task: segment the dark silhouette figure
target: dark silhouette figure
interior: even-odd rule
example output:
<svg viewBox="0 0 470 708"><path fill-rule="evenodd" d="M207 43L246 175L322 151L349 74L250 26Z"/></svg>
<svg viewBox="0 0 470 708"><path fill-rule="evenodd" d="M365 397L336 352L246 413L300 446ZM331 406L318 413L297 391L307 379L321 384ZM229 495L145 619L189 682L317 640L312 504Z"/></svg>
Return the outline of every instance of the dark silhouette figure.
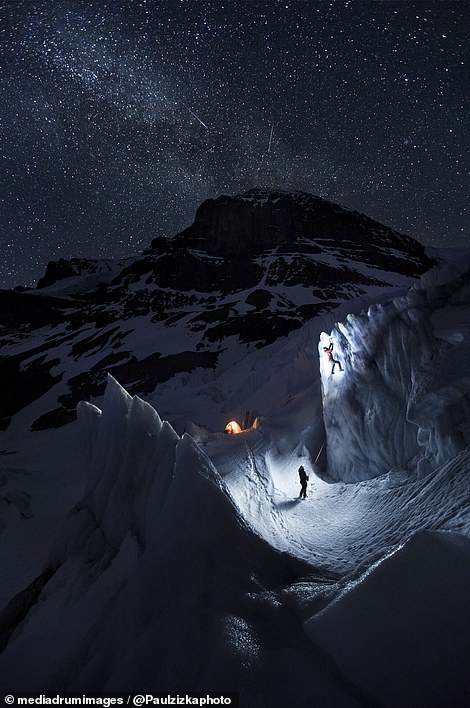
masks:
<svg viewBox="0 0 470 708"><path fill-rule="evenodd" d="M309 476L307 475L303 466L300 466L298 472L299 470L299 475L301 487L301 489L299 497L305 499L307 495L306 491L307 489L307 481L309 480Z"/></svg>
<svg viewBox="0 0 470 708"><path fill-rule="evenodd" d="M329 347L323 347L323 349L327 355L329 359L329 360L332 364L332 369L331 374L334 374L334 372L336 364L340 365L339 366L340 371L344 371L339 360L335 359L333 356L333 343L331 340Z"/></svg>

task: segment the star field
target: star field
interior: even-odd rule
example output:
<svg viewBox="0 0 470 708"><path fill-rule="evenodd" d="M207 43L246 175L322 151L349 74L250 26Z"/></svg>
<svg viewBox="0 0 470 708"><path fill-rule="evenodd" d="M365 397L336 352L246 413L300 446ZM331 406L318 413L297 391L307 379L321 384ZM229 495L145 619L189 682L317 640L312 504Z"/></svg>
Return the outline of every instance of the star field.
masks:
<svg viewBox="0 0 470 708"><path fill-rule="evenodd" d="M237 193L255 187L304 190L358 210L431 246L469 246L468 207L470 187L469 140L469 49L470 3L455 1L419 2L272 0L0 0L0 119L1 142L0 241L3 258L0 288L32 283L43 274L48 260L64 257L121 257L139 253L156 234L172 235L189 224L200 201L224 193Z"/></svg>

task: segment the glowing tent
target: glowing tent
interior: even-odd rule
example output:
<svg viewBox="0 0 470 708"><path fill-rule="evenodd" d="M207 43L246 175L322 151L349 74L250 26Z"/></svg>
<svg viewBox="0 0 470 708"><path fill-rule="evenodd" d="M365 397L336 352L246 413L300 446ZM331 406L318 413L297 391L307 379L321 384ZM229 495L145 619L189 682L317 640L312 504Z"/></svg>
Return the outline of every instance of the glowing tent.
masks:
<svg viewBox="0 0 470 708"><path fill-rule="evenodd" d="M237 434L242 432L242 428L240 426L237 421L230 421L226 426L224 432L230 434Z"/></svg>

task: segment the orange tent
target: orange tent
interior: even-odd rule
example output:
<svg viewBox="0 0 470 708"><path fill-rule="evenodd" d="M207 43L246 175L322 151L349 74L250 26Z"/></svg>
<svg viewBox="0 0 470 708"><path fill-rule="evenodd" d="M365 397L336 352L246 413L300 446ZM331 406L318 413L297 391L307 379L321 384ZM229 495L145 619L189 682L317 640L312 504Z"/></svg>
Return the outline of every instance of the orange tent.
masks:
<svg viewBox="0 0 470 708"><path fill-rule="evenodd" d="M242 432L242 428L240 426L237 421L231 421L226 425L225 430L224 432L230 434L237 434Z"/></svg>

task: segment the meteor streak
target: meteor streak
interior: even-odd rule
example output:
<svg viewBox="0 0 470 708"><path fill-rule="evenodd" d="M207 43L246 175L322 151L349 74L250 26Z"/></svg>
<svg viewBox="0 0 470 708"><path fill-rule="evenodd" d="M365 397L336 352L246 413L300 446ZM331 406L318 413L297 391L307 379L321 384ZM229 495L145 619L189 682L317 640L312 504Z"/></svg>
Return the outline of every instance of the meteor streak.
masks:
<svg viewBox="0 0 470 708"><path fill-rule="evenodd" d="M269 142L268 149L268 153L270 152L272 139L273 133L273 124L271 127Z"/></svg>
<svg viewBox="0 0 470 708"><path fill-rule="evenodd" d="M201 123L201 125L207 129L209 129L207 125L192 111L189 107L187 107L189 112Z"/></svg>

